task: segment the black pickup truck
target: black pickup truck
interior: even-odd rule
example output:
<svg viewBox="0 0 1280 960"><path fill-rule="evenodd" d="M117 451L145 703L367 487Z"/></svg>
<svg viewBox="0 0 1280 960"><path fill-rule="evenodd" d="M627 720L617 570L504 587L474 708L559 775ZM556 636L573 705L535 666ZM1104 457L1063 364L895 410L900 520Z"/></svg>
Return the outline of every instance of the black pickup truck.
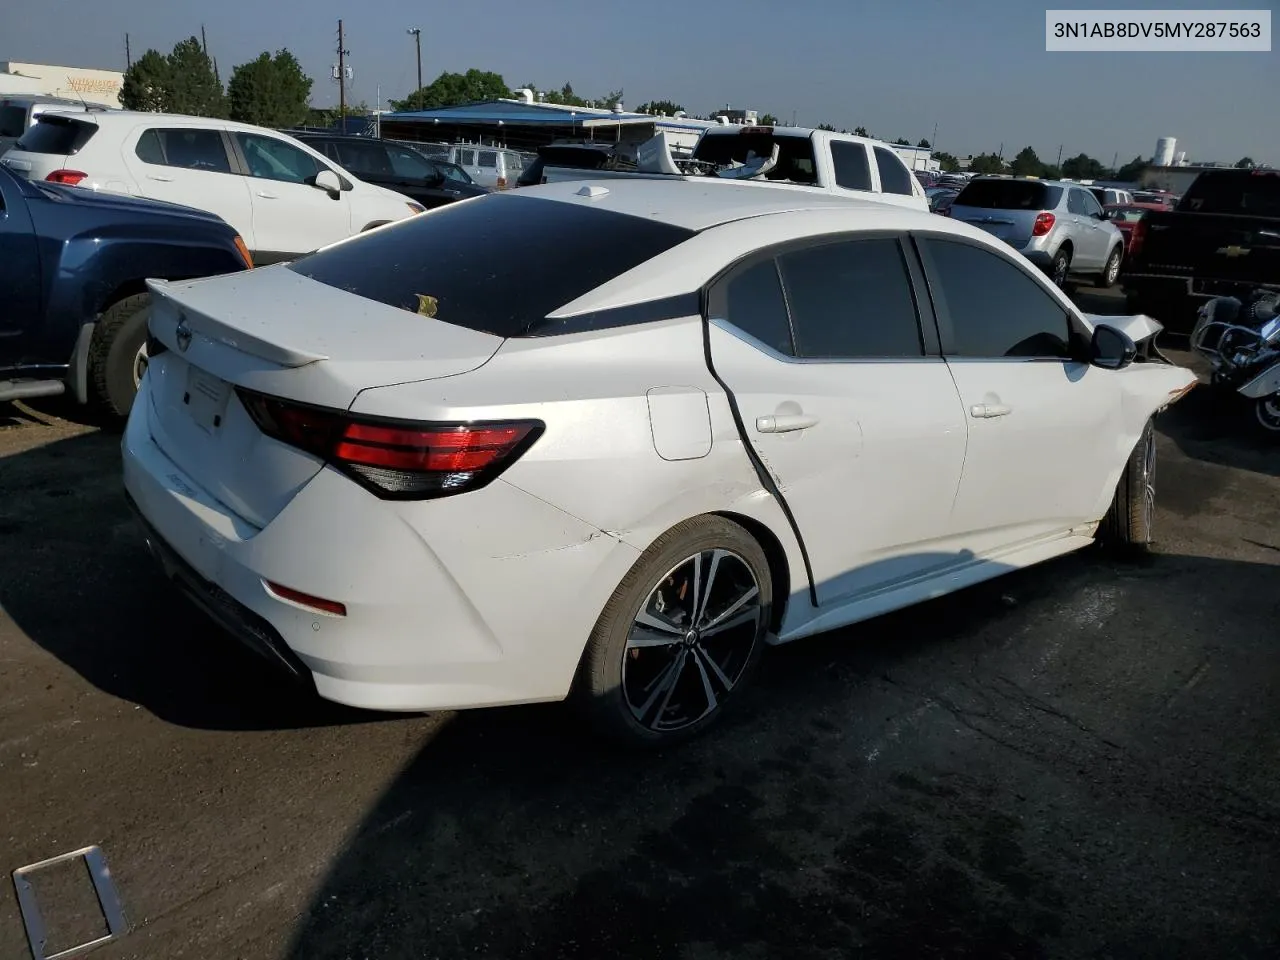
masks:
<svg viewBox="0 0 1280 960"><path fill-rule="evenodd" d="M1154 316L1173 332L1189 332L1196 316L1192 306L1216 296L1246 294L1259 288L1280 289L1280 169L1224 169L1201 172L1172 211L1149 211L1135 226L1130 249L1120 279L1132 311Z"/></svg>

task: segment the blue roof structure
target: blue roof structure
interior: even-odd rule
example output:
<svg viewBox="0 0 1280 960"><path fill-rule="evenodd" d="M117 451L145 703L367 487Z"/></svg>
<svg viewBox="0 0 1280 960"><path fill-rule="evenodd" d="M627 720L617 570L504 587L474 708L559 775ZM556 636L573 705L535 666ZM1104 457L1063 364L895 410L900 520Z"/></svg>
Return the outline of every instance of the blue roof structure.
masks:
<svg viewBox="0 0 1280 960"><path fill-rule="evenodd" d="M503 100L493 100L420 111L407 111L384 115L384 120L454 123L492 124L537 126L542 125L604 124L654 122L657 118L644 114L630 113L613 113L609 111L547 104L534 104Z"/></svg>

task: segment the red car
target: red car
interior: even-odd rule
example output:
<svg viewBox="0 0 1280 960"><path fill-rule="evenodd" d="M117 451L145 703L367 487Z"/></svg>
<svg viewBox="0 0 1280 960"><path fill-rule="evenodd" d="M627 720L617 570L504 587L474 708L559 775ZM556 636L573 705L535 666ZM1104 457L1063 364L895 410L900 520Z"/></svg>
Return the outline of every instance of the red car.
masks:
<svg viewBox="0 0 1280 960"><path fill-rule="evenodd" d="M1126 257L1130 254L1135 224L1143 218L1147 211L1165 211L1171 209L1171 205L1162 203L1135 203L1126 204L1111 204L1104 207L1108 218L1120 231L1124 238Z"/></svg>

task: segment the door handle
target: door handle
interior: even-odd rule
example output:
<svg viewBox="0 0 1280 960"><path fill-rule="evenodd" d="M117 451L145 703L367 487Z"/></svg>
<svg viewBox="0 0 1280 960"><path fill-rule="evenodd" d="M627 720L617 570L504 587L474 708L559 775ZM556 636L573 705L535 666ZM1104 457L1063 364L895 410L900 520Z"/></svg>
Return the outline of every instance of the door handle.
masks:
<svg viewBox="0 0 1280 960"><path fill-rule="evenodd" d="M264 191L259 190L256 195L261 198L268 199L278 199L278 195L273 193L269 193Z"/></svg>
<svg viewBox="0 0 1280 960"><path fill-rule="evenodd" d="M782 415L764 416L756 418L756 428L759 433L781 433L797 431L809 428L818 423L818 418L812 415L796 414L794 415Z"/></svg>
<svg viewBox="0 0 1280 960"><path fill-rule="evenodd" d="M148 178L156 181L165 182L173 182L173 178L169 176L150 174Z"/></svg>
<svg viewBox="0 0 1280 960"><path fill-rule="evenodd" d="M1012 412L1012 408L1003 404L976 404L971 407L971 416L980 419L995 418L1008 415Z"/></svg>

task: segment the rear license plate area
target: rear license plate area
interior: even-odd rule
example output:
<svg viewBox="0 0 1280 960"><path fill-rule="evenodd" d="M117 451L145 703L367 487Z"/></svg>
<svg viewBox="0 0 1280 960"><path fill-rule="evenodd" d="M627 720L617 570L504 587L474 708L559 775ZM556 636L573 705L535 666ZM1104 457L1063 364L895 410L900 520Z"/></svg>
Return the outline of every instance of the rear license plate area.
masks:
<svg viewBox="0 0 1280 960"><path fill-rule="evenodd" d="M194 366L188 366L186 385L183 397L183 402L196 425L207 432L212 433L220 427L224 419L230 394L230 384Z"/></svg>

